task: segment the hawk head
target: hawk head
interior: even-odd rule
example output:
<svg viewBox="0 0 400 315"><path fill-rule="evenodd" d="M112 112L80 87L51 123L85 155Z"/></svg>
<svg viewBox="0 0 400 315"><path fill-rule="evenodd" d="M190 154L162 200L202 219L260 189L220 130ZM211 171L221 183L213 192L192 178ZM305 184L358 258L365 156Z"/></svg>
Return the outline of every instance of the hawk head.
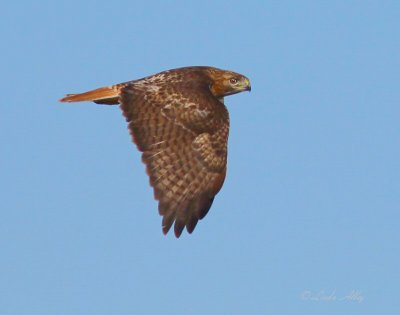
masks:
<svg viewBox="0 0 400 315"><path fill-rule="evenodd" d="M251 85L249 79L245 76L231 71L227 71L216 69L212 69L209 74L211 81L210 89L214 96L219 98L230 95L238 93L245 91L251 91Z"/></svg>

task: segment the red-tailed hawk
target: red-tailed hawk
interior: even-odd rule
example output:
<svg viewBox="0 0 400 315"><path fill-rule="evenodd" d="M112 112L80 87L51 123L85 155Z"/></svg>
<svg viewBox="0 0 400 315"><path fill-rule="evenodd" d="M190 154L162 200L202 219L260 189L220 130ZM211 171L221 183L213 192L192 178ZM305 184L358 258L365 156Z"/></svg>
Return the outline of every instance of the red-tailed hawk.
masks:
<svg viewBox="0 0 400 315"><path fill-rule="evenodd" d="M114 105L119 104L128 123L133 141L141 152L155 197L159 202L159 213L163 216L162 228L165 235L174 223L174 230L176 237L180 236L185 226L188 232L192 233L198 221L207 214L216 195L222 187L226 175L227 153L227 145L229 129L229 116L223 97L244 91L250 91L251 87L249 79L240 74L211 67L199 67L173 69L140 79L105 87L79 94L68 94L59 101L64 102L92 101L98 104Z"/></svg>

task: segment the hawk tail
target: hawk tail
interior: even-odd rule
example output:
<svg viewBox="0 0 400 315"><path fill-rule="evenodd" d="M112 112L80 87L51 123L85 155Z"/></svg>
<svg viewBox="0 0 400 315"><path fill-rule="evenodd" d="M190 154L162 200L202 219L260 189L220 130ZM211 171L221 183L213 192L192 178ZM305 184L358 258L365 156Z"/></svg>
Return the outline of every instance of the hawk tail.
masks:
<svg viewBox="0 0 400 315"><path fill-rule="evenodd" d="M68 94L59 101L62 102L75 102L88 101L92 101L98 104L104 104L113 105L119 103L119 93L122 85L118 84L119 85L108 86L110 87L104 87L78 94Z"/></svg>

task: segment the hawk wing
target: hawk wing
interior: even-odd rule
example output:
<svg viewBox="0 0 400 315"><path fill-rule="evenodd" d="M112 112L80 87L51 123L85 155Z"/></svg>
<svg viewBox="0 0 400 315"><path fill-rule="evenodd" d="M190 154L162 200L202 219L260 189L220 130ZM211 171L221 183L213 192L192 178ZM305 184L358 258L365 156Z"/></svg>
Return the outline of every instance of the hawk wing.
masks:
<svg viewBox="0 0 400 315"><path fill-rule="evenodd" d="M163 216L162 227L165 235L175 221L174 232L176 236L180 236L185 226L189 234L193 231L198 221L206 215L213 202L214 197L221 188L225 178L227 155L227 143L229 128L229 116L224 104L214 97L208 89L195 86L144 84L140 80L129 84L121 89L120 96L121 108L129 124L129 129L133 139L142 154L142 160L145 164L147 173L150 178L150 183L154 190L154 196L159 202L159 213Z"/></svg>

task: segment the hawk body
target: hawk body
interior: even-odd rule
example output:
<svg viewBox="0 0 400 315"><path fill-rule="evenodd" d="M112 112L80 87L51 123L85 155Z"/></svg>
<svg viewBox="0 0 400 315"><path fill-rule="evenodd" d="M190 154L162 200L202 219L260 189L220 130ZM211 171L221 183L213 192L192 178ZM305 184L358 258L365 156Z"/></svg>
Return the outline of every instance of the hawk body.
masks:
<svg viewBox="0 0 400 315"><path fill-rule="evenodd" d="M229 115L222 97L250 89L250 84L247 78L239 74L210 67L188 67L166 71L147 77L79 94L68 95L60 101L67 102L90 100L100 104L119 104L127 121L133 141L141 152L155 197L159 202L159 213L163 216L162 225L165 235L173 224L176 237L180 236L185 226L189 234L193 231L198 221L206 215L216 195L222 187L226 175L227 153L227 145L229 129Z"/></svg>

